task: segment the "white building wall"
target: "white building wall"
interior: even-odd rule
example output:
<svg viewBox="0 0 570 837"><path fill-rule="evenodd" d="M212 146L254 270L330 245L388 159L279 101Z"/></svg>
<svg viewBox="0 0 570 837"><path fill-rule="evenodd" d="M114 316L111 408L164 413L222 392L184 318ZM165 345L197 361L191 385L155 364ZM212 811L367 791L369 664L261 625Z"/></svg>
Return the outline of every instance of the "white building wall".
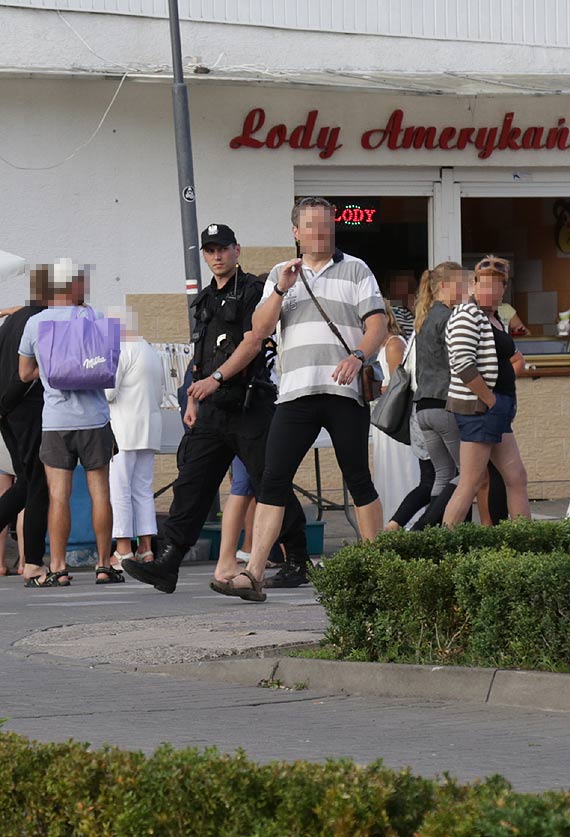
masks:
<svg viewBox="0 0 570 837"><path fill-rule="evenodd" d="M15 169L0 160L0 216L2 220L0 247L36 262L64 255L98 266L93 275L92 299L96 304L122 302L125 292L152 291L176 292L184 289L170 93L167 87L127 85L95 140L69 161L54 169L38 170L34 167L54 165L75 149L93 132L117 85L116 81L40 80L4 80L0 82L2 121L0 132L0 155L14 164L31 168ZM12 301L12 296L2 289L2 305Z"/></svg>
<svg viewBox="0 0 570 837"><path fill-rule="evenodd" d="M291 0L224 0L181 0L178 4L180 18L184 20L299 30L357 33L403 37L555 45L568 45L570 41L570 11L566 0L445 0L306 0L302 3ZM168 17L168 0L0 0L0 5L45 9L55 9L148 17Z"/></svg>
<svg viewBox="0 0 570 837"><path fill-rule="evenodd" d="M0 81L1 110L0 156L25 169L13 169L0 159L0 216L3 220L0 236L0 248L40 261L66 255L97 265L92 287L94 304L122 302L125 293L183 292L184 280L170 92L169 85L126 82L99 135L70 161L49 171L32 168L57 163L90 136L115 91L118 80L4 79ZM289 214L294 192L294 168L300 166L335 167L423 167L462 166L491 171L495 166L524 172L539 167L567 166L569 151L503 151L483 161L471 145L463 151L391 150L364 151L359 143L363 130L384 127L392 110L403 107L407 125L499 126L506 111L514 111L517 126L556 125L558 118L568 114L568 97L462 99L307 91L228 85L192 88L190 96L199 228L215 221L229 223L245 246L288 246L291 242ZM318 150L228 148L230 140L241 132L244 117L253 106L266 109L267 127L283 122L289 134L314 108L319 111L317 127L340 126L342 147L328 160L319 159ZM20 302L25 296L22 288L6 287L1 290L1 305ZM264 139L266 127L257 136Z"/></svg>
<svg viewBox="0 0 570 837"><path fill-rule="evenodd" d="M366 69L408 73L420 72L489 73L517 74L540 73L562 74L568 71L566 41L553 37L536 44L532 39L508 42L498 37L495 41L461 40L423 36L418 39L410 34L394 35L309 31L182 20L181 25L182 51L189 63L196 58L208 67L235 68L247 65L269 70ZM88 70L118 70L122 67L148 69L171 66L168 20L115 14L92 14L63 10L60 16L56 11L0 6L0 28L2 32L2 50L0 68Z"/></svg>

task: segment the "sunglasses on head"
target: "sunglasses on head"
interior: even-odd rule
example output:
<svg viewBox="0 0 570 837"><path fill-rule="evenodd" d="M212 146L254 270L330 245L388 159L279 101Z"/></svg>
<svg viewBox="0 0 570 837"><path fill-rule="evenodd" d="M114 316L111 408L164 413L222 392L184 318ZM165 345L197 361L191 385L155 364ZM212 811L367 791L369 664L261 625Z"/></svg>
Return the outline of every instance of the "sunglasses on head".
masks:
<svg viewBox="0 0 570 837"><path fill-rule="evenodd" d="M475 270L477 271L491 269L495 270L501 274L508 275L509 271L509 263L501 260L488 259L484 259L476 265Z"/></svg>

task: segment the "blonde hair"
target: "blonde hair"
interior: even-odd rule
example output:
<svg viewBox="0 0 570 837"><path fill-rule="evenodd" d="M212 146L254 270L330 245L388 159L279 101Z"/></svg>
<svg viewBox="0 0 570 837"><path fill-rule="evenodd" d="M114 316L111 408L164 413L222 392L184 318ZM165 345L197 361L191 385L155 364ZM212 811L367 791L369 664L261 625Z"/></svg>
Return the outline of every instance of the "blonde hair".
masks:
<svg viewBox="0 0 570 837"><path fill-rule="evenodd" d="M387 328L388 334L393 335L400 335L401 331L397 321L395 317L393 309L388 299L385 298L384 301L386 310Z"/></svg>
<svg viewBox="0 0 570 837"><path fill-rule="evenodd" d="M424 271L420 280L415 310L415 317L414 326L416 333L420 332L429 311L434 304L436 295L443 281L447 278L447 274L451 271L464 271L463 267L457 262L447 261L439 264L431 270Z"/></svg>
<svg viewBox="0 0 570 837"><path fill-rule="evenodd" d="M492 262L496 263L503 265L505 269L503 274L508 278L510 274L510 264L509 260L496 256L492 254L488 254L476 264L474 268L474 271L476 275L476 281L477 279L477 273L482 269L482 265L486 262ZM503 273L503 271L499 272Z"/></svg>

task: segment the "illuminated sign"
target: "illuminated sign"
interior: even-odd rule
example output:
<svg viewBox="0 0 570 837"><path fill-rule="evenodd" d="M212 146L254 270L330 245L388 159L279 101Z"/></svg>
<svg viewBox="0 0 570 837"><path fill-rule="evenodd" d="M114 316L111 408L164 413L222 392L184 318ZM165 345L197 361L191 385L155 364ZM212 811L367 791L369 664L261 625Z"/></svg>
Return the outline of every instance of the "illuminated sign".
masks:
<svg viewBox="0 0 570 837"><path fill-rule="evenodd" d="M377 211L375 208L362 207L357 204L348 204L342 209L337 209L335 216L335 223L344 223L350 226L360 226L364 224L371 224Z"/></svg>

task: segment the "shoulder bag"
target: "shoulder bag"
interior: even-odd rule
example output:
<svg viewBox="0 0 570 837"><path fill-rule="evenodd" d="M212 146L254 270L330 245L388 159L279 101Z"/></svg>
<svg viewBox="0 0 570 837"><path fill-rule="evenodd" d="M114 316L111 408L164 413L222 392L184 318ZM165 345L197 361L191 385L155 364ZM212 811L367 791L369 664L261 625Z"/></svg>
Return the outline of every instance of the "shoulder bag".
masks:
<svg viewBox="0 0 570 837"><path fill-rule="evenodd" d="M411 386L411 373L406 367L406 362L415 340L415 332L414 332L407 347L402 362L391 375L387 390L378 400L371 413L371 423L392 438L406 445L410 445L410 419L413 403L413 394Z"/></svg>

